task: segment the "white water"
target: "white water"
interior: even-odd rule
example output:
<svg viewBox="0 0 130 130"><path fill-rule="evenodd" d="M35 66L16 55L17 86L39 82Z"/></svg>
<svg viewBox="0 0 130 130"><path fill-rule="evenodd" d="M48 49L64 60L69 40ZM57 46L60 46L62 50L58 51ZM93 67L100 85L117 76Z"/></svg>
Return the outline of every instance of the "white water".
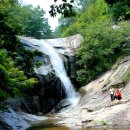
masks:
<svg viewBox="0 0 130 130"><path fill-rule="evenodd" d="M64 66L62 59L60 56L52 46L49 44L52 44L45 40L30 39L30 38L18 36L19 39L20 37L21 42L25 43L30 46L39 51L49 56L51 63L52 64L55 71L56 76L59 77L59 78L63 84L65 91L67 95L67 98L74 99L76 95L75 96L75 91L73 86L69 78L68 77L65 69ZM39 68L35 68L36 72L40 71L40 75L41 74L45 75L45 69L41 69L45 67L43 66L42 66L38 69Z"/></svg>

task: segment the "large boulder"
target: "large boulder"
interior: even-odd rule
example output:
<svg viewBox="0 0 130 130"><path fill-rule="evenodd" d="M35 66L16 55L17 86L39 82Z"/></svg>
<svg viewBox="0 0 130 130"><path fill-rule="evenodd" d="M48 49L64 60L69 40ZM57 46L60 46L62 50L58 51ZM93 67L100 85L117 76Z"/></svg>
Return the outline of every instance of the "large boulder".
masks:
<svg viewBox="0 0 130 130"><path fill-rule="evenodd" d="M61 60L54 59L55 58L55 53L52 53L53 55L54 56L50 55L54 47L54 51L58 52L58 56L60 55L63 62L66 70L67 72L67 76L70 77L73 83L76 81L76 70L75 51L80 47L82 40L83 42L83 37L79 34L68 37L52 39L38 39L20 36L17 36L17 37L24 45L26 49L38 50L38 51L42 52L43 55L40 57L35 57L34 61L39 59L43 63L41 67L35 68L36 77L38 77L39 81L39 83L34 90L34 94L32 97L32 95L29 93L30 98L26 97L22 99L24 99L22 102L24 107L27 108L27 111L34 114L35 113L37 113L36 110L41 112L44 113L50 112L53 108L55 106L63 99L66 97L66 93L64 90L64 86L60 78L60 76L56 76L57 71L60 67L59 68L57 67L61 62L57 62ZM38 96L37 100L33 100L33 97L34 95L36 97L37 96ZM59 64L57 66L54 62L54 60ZM33 112L32 109L32 108L34 108ZM38 105L39 103L40 105L40 106Z"/></svg>
<svg viewBox="0 0 130 130"><path fill-rule="evenodd" d="M49 41L50 44L57 50L58 50L59 53L62 54L66 55L71 56L75 55L75 51L80 47L82 40L83 42L83 38L80 34L76 34L78 35L75 35L63 38L49 39L45 39L48 41Z"/></svg>
<svg viewBox="0 0 130 130"><path fill-rule="evenodd" d="M9 108L8 110L4 111L0 111L0 124L2 124L2 127L8 130L26 130L29 126L30 128L30 124L25 121L20 115L13 111L13 109Z"/></svg>

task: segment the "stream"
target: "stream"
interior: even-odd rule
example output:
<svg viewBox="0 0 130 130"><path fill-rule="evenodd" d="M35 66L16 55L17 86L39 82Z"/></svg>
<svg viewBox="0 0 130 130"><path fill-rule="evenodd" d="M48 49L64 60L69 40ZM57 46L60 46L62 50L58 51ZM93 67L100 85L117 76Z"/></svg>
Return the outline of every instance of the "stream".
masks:
<svg viewBox="0 0 130 130"><path fill-rule="evenodd" d="M130 128L125 128L127 129L123 128L114 128L116 129L108 128L86 128L72 127L63 126L57 125L53 125L58 121L56 120L49 119L42 121L38 123L36 123L33 125L31 125L33 126L25 130L130 130Z"/></svg>
<svg viewBox="0 0 130 130"><path fill-rule="evenodd" d="M125 128L121 129L117 129L105 128L97 128L99 129L93 128L72 128L74 127L70 128L63 126L43 126L41 127L33 127L26 130L130 130L130 129L123 129Z"/></svg>

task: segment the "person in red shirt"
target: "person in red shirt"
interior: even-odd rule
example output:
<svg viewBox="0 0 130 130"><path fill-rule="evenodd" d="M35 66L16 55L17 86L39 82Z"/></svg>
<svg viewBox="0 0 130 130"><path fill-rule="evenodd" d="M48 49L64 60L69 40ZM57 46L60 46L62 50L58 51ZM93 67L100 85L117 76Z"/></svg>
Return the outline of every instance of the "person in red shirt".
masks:
<svg viewBox="0 0 130 130"><path fill-rule="evenodd" d="M120 91L118 90L117 89L114 96L114 100L115 99L121 100L122 96Z"/></svg>

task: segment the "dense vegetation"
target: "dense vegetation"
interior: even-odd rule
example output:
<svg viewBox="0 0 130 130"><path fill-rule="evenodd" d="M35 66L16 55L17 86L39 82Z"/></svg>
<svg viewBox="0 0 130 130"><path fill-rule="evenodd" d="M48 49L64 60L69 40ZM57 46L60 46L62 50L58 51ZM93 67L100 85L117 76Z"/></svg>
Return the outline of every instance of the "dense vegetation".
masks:
<svg viewBox="0 0 130 130"><path fill-rule="evenodd" d="M16 39L16 35L24 35L33 37L38 38L50 38L51 36L51 30L47 20L44 16L45 12L39 6L35 8L34 9L31 5L27 6L23 6L19 4L17 0L1 0L0 9L0 110L4 105L8 97L17 97L21 95L23 91L27 90L31 88L37 83L37 79L33 77L33 67L38 63L33 61L33 57L34 58L36 54L41 55L36 52L28 51L30 50L25 50L22 44Z"/></svg>
<svg viewBox="0 0 130 130"><path fill-rule="evenodd" d="M125 0L123 1L119 0L115 1L103 0L79 0L78 2L81 8L79 9L78 14L76 18L64 18L60 19L60 27L56 29L56 34L57 36L59 31L63 33L59 33L59 36L63 36L61 37L72 35L79 33L84 37L84 41L81 46L81 48L77 51L76 56L77 54L77 81L78 81L83 85L91 81L104 72L110 68L112 64L116 62L117 58L118 58L122 55L124 55L129 52L129 48L127 48L125 43L128 43L127 39L130 35L130 24L128 20L130 19L130 4L129 0ZM64 32L62 31L65 30Z"/></svg>

